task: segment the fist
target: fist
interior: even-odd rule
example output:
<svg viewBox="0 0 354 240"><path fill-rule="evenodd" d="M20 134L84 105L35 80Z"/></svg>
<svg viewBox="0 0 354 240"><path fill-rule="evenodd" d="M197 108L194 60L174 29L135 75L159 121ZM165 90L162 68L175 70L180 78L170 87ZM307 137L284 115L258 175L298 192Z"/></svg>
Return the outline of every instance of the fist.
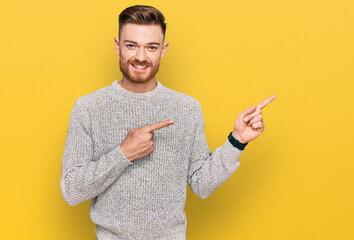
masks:
<svg viewBox="0 0 354 240"><path fill-rule="evenodd" d="M131 129L128 133L126 138L120 147L123 153L129 161L133 161L144 157L152 153L155 149L154 145L153 140L154 133L153 132L164 127L166 127L174 123L173 120L168 120L159 122L152 125L143 127L141 128L137 128Z"/></svg>
<svg viewBox="0 0 354 240"><path fill-rule="evenodd" d="M238 141L242 143L246 143L254 139L260 135L264 130L265 128L263 122L263 118L261 114L261 109L254 106L250 108L247 108L246 110L239 114L235 122L234 129L234 130L232 134Z"/></svg>

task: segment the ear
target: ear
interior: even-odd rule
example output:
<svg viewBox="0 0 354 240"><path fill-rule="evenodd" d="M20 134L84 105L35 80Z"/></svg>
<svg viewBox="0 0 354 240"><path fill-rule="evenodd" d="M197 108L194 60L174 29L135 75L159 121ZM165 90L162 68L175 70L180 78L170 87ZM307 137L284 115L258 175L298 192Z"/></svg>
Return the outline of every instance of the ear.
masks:
<svg viewBox="0 0 354 240"><path fill-rule="evenodd" d="M117 37L114 38L115 45L115 49L118 56L120 56L119 39L118 41Z"/></svg>
<svg viewBox="0 0 354 240"><path fill-rule="evenodd" d="M167 49L168 45L169 47L169 42L167 42L163 44L162 48L161 57L159 58L163 58Z"/></svg>

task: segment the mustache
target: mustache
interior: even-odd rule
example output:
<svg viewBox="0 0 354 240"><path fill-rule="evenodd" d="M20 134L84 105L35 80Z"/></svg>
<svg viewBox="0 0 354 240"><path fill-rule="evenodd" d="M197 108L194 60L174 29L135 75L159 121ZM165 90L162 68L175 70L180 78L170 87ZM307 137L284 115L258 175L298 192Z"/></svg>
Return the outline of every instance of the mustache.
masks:
<svg viewBox="0 0 354 240"><path fill-rule="evenodd" d="M147 61L139 62L141 61L134 60L130 60L129 63L131 64L143 66L151 66L151 63Z"/></svg>

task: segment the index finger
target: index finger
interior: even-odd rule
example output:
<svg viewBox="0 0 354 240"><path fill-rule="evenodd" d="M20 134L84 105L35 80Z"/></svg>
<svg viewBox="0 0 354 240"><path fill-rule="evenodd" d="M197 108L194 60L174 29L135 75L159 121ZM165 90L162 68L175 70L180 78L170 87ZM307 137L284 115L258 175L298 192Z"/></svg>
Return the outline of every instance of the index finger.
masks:
<svg viewBox="0 0 354 240"><path fill-rule="evenodd" d="M263 108L272 101L276 98L276 95L273 95L264 100L259 104L258 103L257 108L263 109L261 108Z"/></svg>
<svg viewBox="0 0 354 240"><path fill-rule="evenodd" d="M152 132L156 130L160 129L164 127L166 127L174 123L174 121L172 120L164 120L166 121L162 121L145 127L147 132Z"/></svg>

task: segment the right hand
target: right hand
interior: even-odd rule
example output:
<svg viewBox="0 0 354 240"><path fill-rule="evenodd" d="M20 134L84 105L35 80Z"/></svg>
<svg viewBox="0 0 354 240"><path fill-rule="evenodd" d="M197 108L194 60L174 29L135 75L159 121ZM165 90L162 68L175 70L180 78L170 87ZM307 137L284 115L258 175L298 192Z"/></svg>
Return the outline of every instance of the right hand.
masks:
<svg viewBox="0 0 354 240"><path fill-rule="evenodd" d="M154 151L154 144L152 140L153 138L153 131L166 127L174 123L174 120L165 120L167 121L162 121L149 126L147 126L140 128L131 129L128 134L126 138L120 147L123 153L129 161L133 161L144 157L148 155Z"/></svg>

